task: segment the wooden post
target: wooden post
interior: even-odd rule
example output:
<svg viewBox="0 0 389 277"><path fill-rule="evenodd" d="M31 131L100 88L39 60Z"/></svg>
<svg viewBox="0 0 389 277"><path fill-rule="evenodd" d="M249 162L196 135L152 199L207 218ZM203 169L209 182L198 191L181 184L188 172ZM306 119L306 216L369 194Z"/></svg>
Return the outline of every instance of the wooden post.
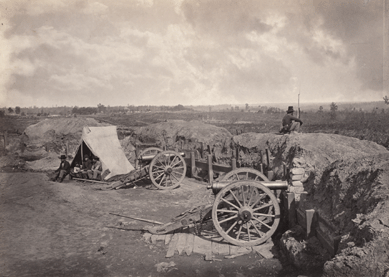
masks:
<svg viewBox="0 0 389 277"><path fill-rule="evenodd" d="M269 149L266 148L265 152L266 150L266 157L267 167L270 168L270 154Z"/></svg>
<svg viewBox="0 0 389 277"><path fill-rule="evenodd" d="M201 153L200 154L201 158L204 158L203 154L204 150L204 144L202 141L200 144L201 149Z"/></svg>
<svg viewBox="0 0 389 277"><path fill-rule="evenodd" d="M314 209L308 209L310 210L305 210L306 222L306 228L307 238L312 234L314 234L314 230L315 231L313 227L315 211Z"/></svg>
<svg viewBox="0 0 389 277"><path fill-rule="evenodd" d="M195 155L194 151L191 151L190 155L191 161L191 172L190 174L191 178L194 178L196 169L195 162Z"/></svg>
<svg viewBox="0 0 389 277"><path fill-rule="evenodd" d="M7 129L4 133L4 149L6 149L7 143L7 137L8 133L7 135Z"/></svg>
<svg viewBox="0 0 389 277"><path fill-rule="evenodd" d="M260 171L263 175L263 163L260 163L259 167L260 165Z"/></svg>
<svg viewBox="0 0 389 277"><path fill-rule="evenodd" d="M287 199L286 198L287 202L288 220L288 225L289 229L293 227L296 223L295 222L296 215L295 196L293 192L288 192L290 193L286 193Z"/></svg>
<svg viewBox="0 0 389 277"><path fill-rule="evenodd" d="M300 199L298 208L303 211L305 208L305 204L306 198L308 193L304 191L302 193L301 191L300 198Z"/></svg>
<svg viewBox="0 0 389 277"><path fill-rule="evenodd" d="M69 154L69 143L67 139L66 141L66 156L70 155Z"/></svg>
<svg viewBox="0 0 389 277"><path fill-rule="evenodd" d="M209 180L209 184L212 184L213 182L213 173L212 160L212 156L210 153L208 156L208 172Z"/></svg>
<svg viewBox="0 0 389 277"><path fill-rule="evenodd" d="M235 170L236 168L236 158L232 158L231 162L232 170Z"/></svg>

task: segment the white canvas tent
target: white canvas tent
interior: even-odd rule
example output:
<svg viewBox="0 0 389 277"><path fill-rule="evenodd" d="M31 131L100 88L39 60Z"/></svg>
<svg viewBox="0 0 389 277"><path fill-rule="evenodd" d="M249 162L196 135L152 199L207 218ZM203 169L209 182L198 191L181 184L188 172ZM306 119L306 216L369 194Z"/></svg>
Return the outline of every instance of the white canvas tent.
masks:
<svg viewBox="0 0 389 277"><path fill-rule="evenodd" d="M110 172L104 179L106 180L114 176L122 174L126 174L135 169L134 168L124 154L117 136L116 126L109 126L105 127L84 127L82 133L82 137L80 145L77 150L74 158L71 164L72 168L77 163L81 163L85 155L99 157L101 162L102 162L103 172L108 169Z"/></svg>

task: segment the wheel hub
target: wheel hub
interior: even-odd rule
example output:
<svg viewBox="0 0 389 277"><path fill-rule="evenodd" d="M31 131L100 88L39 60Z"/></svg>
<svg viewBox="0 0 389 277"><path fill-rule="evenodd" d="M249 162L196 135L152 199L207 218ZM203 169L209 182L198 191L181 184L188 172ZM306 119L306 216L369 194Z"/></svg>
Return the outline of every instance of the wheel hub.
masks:
<svg viewBox="0 0 389 277"><path fill-rule="evenodd" d="M249 209L245 208L241 209L238 213L238 216L240 220L244 223L250 221L252 218L252 213Z"/></svg>
<svg viewBox="0 0 389 277"><path fill-rule="evenodd" d="M170 167L168 167L165 169L165 173L170 175L173 171L174 170Z"/></svg>

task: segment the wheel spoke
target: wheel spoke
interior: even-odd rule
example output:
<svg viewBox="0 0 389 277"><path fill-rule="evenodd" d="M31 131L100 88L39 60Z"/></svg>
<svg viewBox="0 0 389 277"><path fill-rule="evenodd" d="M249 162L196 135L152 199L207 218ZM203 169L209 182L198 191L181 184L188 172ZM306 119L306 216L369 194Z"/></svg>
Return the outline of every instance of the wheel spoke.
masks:
<svg viewBox="0 0 389 277"><path fill-rule="evenodd" d="M181 159L179 159L175 164L171 164L171 167L173 167L180 163L182 163Z"/></svg>
<svg viewBox="0 0 389 277"><path fill-rule="evenodd" d="M173 171L172 170L171 175L174 175L178 178L182 178L183 174L183 172L177 172Z"/></svg>
<svg viewBox="0 0 389 277"><path fill-rule="evenodd" d="M261 237L265 234L264 233L258 230L258 229L252 220L250 220L251 223L254 228L257 232L260 237Z"/></svg>
<svg viewBox="0 0 389 277"><path fill-rule="evenodd" d="M273 206L273 203L271 202L269 203L264 205L256 208L252 210L254 211L252 212L254 212L261 209L268 207Z"/></svg>
<svg viewBox="0 0 389 277"><path fill-rule="evenodd" d="M249 174L249 173L247 170L246 175L246 180L250 179L248 178Z"/></svg>
<svg viewBox="0 0 389 277"><path fill-rule="evenodd" d="M238 240L241 233L242 227L242 224L239 228L237 236L237 238Z"/></svg>
<svg viewBox="0 0 389 277"><path fill-rule="evenodd" d="M248 240L251 241L251 237L250 230L248 224L248 222L246 222L246 227L248 235Z"/></svg>
<svg viewBox="0 0 389 277"><path fill-rule="evenodd" d="M255 213L253 213L253 215L267 217L275 217L275 215L269 214Z"/></svg>
<svg viewBox="0 0 389 277"><path fill-rule="evenodd" d="M244 191L244 187L242 184L241 188L242 192L243 204L243 206L246 206L245 195Z"/></svg>
<svg viewBox="0 0 389 277"><path fill-rule="evenodd" d="M257 180L259 176L256 176L254 180L254 181L258 181Z"/></svg>
<svg viewBox="0 0 389 277"><path fill-rule="evenodd" d="M259 194L259 198L249 207L253 207L252 208L260 202L267 194L263 193L265 194Z"/></svg>
<svg viewBox="0 0 389 277"><path fill-rule="evenodd" d="M271 227L262 221L254 217L253 218L253 219L259 222L268 228L271 229Z"/></svg>
<svg viewBox="0 0 389 277"><path fill-rule="evenodd" d="M160 186L162 186L162 183L166 176L164 175L159 183Z"/></svg>
<svg viewBox="0 0 389 277"><path fill-rule="evenodd" d="M221 200L234 207L238 210L239 210L239 207L238 207L229 201L223 198L221 198Z"/></svg>
<svg viewBox="0 0 389 277"><path fill-rule="evenodd" d="M223 212L232 213L236 213L237 215L238 211L232 210L217 209L217 212Z"/></svg>
<svg viewBox="0 0 389 277"><path fill-rule="evenodd" d="M237 180L240 180L239 176L240 175L236 174L235 173Z"/></svg>
<svg viewBox="0 0 389 277"><path fill-rule="evenodd" d="M254 188L253 187L249 187L250 191L250 194L248 200L247 206L250 206L250 204L253 192L254 192Z"/></svg>
<svg viewBox="0 0 389 277"><path fill-rule="evenodd" d="M241 208L242 206L242 205L235 195L231 189L230 192L231 194L238 203Z"/></svg>
<svg viewBox="0 0 389 277"><path fill-rule="evenodd" d="M169 164L172 166L172 165L176 159L177 157L178 156L174 156L174 157Z"/></svg>
<svg viewBox="0 0 389 277"><path fill-rule="evenodd" d="M236 220L233 225L226 231L226 234L228 234L233 228L234 227L236 226L237 222Z"/></svg>
<svg viewBox="0 0 389 277"><path fill-rule="evenodd" d="M178 179L172 174L169 175L172 176L178 183L179 181L179 179Z"/></svg>
<svg viewBox="0 0 389 277"><path fill-rule="evenodd" d="M160 174L156 177L154 177L155 180L159 179L161 176L165 174L164 172ZM154 175L153 174L153 176L154 176Z"/></svg>
<svg viewBox="0 0 389 277"><path fill-rule="evenodd" d="M231 217L223 220L218 222L220 223L219 224L229 221L233 219L237 218L237 215L235 215Z"/></svg>

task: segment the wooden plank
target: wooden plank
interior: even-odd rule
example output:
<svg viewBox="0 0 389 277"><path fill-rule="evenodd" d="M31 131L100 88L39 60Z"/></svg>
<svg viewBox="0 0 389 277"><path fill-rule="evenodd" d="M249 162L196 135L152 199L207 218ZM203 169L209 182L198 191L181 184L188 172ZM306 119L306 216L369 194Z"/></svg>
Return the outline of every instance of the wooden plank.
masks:
<svg viewBox="0 0 389 277"><path fill-rule="evenodd" d="M298 224L305 229L306 227L305 212L304 212L299 209L296 210L297 222Z"/></svg>
<svg viewBox="0 0 389 277"><path fill-rule="evenodd" d="M157 235L156 241L165 241L165 236L167 235L161 234L159 235Z"/></svg>
<svg viewBox="0 0 389 277"><path fill-rule="evenodd" d="M179 255L183 255L182 254L185 248L187 240L187 234L185 233L178 233L178 240L176 246L176 250L177 250Z"/></svg>
<svg viewBox="0 0 389 277"><path fill-rule="evenodd" d="M230 252L229 247L230 249L229 245L229 244L221 242L220 244L219 242L218 249L219 255L229 255L229 250Z"/></svg>
<svg viewBox="0 0 389 277"><path fill-rule="evenodd" d="M158 235L153 234L151 237L151 240L152 244L156 244L157 238Z"/></svg>
<svg viewBox="0 0 389 277"><path fill-rule="evenodd" d="M165 237L165 245L169 244L172 238L173 234L166 234Z"/></svg>
<svg viewBox="0 0 389 277"><path fill-rule="evenodd" d="M323 217L319 214L321 213L317 213L317 218L318 222L324 224L325 226L326 227L332 231L330 232L336 232L337 230L335 226L329 222Z"/></svg>
<svg viewBox="0 0 389 277"><path fill-rule="evenodd" d="M152 234L151 234L147 232L143 234L143 238L145 241L145 242L149 243L150 241L150 237L151 239Z"/></svg>
<svg viewBox="0 0 389 277"><path fill-rule="evenodd" d="M197 236L195 236L194 241L193 252L199 254L205 255L210 252L211 252L212 248L211 247L211 241L205 240Z"/></svg>
<svg viewBox="0 0 389 277"><path fill-rule="evenodd" d="M213 172L212 160L213 156L212 155L208 155L208 176L209 184L212 184L213 182L214 173Z"/></svg>
<svg viewBox="0 0 389 277"><path fill-rule="evenodd" d="M333 241L329 238L328 237L325 233L318 228L316 231L316 236L320 242L323 246L325 248L326 248L329 253L333 256L336 255L333 253L335 253L333 245Z"/></svg>
<svg viewBox="0 0 389 277"><path fill-rule="evenodd" d="M228 173L228 172L232 171L232 167L228 166L225 166L216 164L212 164L213 171L220 172L224 172ZM203 170L207 170L208 172L209 167L208 162L203 162L195 160L195 166ZM187 159L187 164L190 164L190 159Z"/></svg>
<svg viewBox="0 0 389 277"><path fill-rule="evenodd" d="M196 169L195 162L195 155L193 151L191 151L190 156L190 163L191 167L190 174L191 178L194 178L195 176Z"/></svg>
<svg viewBox="0 0 389 277"><path fill-rule="evenodd" d="M169 244L168 250L166 256L165 256L166 258L173 257L175 253L176 247L178 240L178 234L174 234Z"/></svg>
<svg viewBox="0 0 389 277"><path fill-rule="evenodd" d="M219 247L220 243L213 241L212 242L211 246L212 248L212 253L215 255L219 255Z"/></svg>
<svg viewBox="0 0 389 277"><path fill-rule="evenodd" d="M194 241L195 236L192 234L187 234L186 241L186 245L184 249L184 250L186 254L186 255L190 256L191 255L193 251Z"/></svg>
<svg viewBox="0 0 389 277"><path fill-rule="evenodd" d="M307 237L308 237L315 232L314 225L314 221L315 211L314 209L310 209L305 211L306 224L306 228L305 226Z"/></svg>
<svg viewBox="0 0 389 277"><path fill-rule="evenodd" d="M272 254L271 250L273 247L274 246L273 243L266 243L268 244L264 244L255 246L252 247L254 251L262 256L266 259L270 259L274 257L273 252Z"/></svg>
<svg viewBox="0 0 389 277"><path fill-rule="evenodd" d="M238 252L239 246L233 245L229 245L229 250L230 248L229 253L230 255L234 255L238 254Z"/></svg>

